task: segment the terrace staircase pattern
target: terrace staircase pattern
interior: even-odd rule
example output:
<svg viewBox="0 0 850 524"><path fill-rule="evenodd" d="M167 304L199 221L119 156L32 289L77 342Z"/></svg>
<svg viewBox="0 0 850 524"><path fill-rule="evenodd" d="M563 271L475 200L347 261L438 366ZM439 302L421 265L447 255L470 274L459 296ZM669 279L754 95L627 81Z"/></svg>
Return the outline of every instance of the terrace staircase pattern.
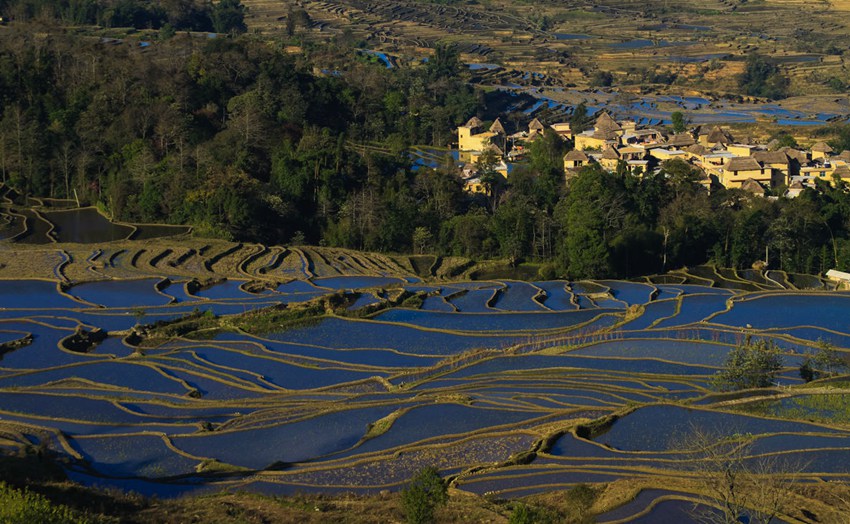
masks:
<svg viewBox="0 0 850 524"><path fill-rule="evenodd" d="M396 257L316 247L269 247L221 242L178 248L152 241L144 246L65 247L64 255L55 249L22 247L35 267L49 267L45 280L8 280L0 288L0 408L0 449L11 452L29 444L29 435L41 434L49 447L68 459L66 467L87 482L126 486L145 493L176 494L199 489L252 490L284 494L302 490L370 492L401 487L421 466L436 465L460 490L511 498L586 483L639 479L649 487L687 486L689 461L668 437L695 423L747 433L753 455L774 454L800 459L799 481L850 480L846 462L835 458L850 451L850 414L832 415L848 395L838 386L803 387L795 371L803 357L826 338L842 352L850 347L850 325L844 316L850 297L822 277L699 266L633 281L419 281L415 272L440 273L458 261ZM294 307L343 291L361 293L346 314L321 314L313 321L254 334L238 330L197 337L182 332L151 347L137 347L127 335L142 324L240 314L282 304ZM710 382L731 349L747 337L767 338L781 345L785 362L776 387L731 398L711 390ZM97 328L107 331L107 338L85 351L63 346L70 337ZM668 502L670 492L649 492L621 511L636 514ZM419 308L389 306L387 301L403 292L424 297ZM190 269L205 268L210 282L192 284ZM588 433L584 428L605 422L608 432Z"/></svg>

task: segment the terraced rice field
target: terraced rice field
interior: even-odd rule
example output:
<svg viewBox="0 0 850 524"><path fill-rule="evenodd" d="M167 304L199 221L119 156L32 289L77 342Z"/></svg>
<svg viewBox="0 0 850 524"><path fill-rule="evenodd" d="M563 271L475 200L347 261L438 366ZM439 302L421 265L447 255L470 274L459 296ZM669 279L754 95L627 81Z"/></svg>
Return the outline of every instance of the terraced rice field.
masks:
<svg viewBox="0 0 850 524"><path fill-rule="evenodd" d="M0 285L0 447L7 452L42 443L66 457L68 473L78 481L168 496L191 492L246 489L271 493L398 490L421 466L434 465L460 489L506 499L615 479L637 479L662 486L688 479L690 460L677 439L695 425L749 436L752 456L785 456L805 464L796 479L850 481L850 427L842 412L840 383L832 389L803 389L795 371L803 355L825 339L844 351L850 346L850 296L819 279L699 268L633 282L496 281L420 283L395 260L333 250L219 245L150 257L150 253L95 251L84 261L113 260L84 275L114 277L86 282L67 280L68 259L56 259L55 279L7 281ZM349 309L376 308L400 287L428 294L422 310L396 307L360 316L323 316L307 324L253 336L236 330L211 337L176 338L142 350L123 338L135 326L197 313L227 316L283 303L300 303L344 289L364 292ZM756 415L710 390L711 377L722 367L729 350L748 336L773 339L784 349L785 368L775 389L753 400ZM648 491L606 520L681 510L681 492ZM109 336L89 352L72 351L59 343L79 330L105 329ZM232 272L243 276L202 287L177 276L192 259L211 275ZM286 274L300 278L258 287L257 277ZM608 419L607 430L588 435L581 426ZM817 290L795 288L789 281L804 282Z"/></svg>
<svg viewBox="0 0 850 524"><path fill-rule="evenodd" d="M618 116L649 124L669 123L672 111L684 111L694 124L737 123L806 126L848 119L847 93L835 92L824 83L829 77L845 78L848 57L840 55L847 32L845 1L766 0L755 2L732 0L641 2L618 0L581 1L567 0L547 4L493 0L460 3L372 0L322 0L298 1L246 0L249 27L268 36L282 35L290 9L304 10L312 20L310 26L298 28L299 39L325 41L347 32L368 48L355 51L376 55L386 67L418 67L438 44L454 44L469 67L472 83L516 96L514 103L505 104L502 113L521 112L546 124L566 120L577 103L584 102L591 111L604 107ZM791 82L791 98L778 102L740 99L737 78L744 68L744 59L754 51L775 59ZM589 72L608 71L616 77L615 88L598 87Z"/></svg>

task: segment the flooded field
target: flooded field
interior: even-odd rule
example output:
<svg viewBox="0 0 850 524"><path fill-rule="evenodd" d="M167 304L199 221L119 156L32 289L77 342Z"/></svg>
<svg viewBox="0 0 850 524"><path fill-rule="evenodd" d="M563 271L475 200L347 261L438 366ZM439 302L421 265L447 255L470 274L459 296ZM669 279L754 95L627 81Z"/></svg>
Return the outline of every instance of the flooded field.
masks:
<svg viewBox="0 0 850 524"><path fill-rule="evenodd" d="M695 268L693 272L632 282L492 281L422 283L381 273L303 278L256 290L248 280L229 280L201 289L149 273L147 278L103 280L69 285L39 279L0 283L2 304L0 374L0 446L7 450L44 444L66 458L69 474L82 482L171 497L188 492L247 489L275 493L395 490L422 466L435 465L462 490L508 498L616 479L682 477L689 469L679 438L694 426L750 435L752 455L779 454L800 459L800 479L850 480L850 468L840 458L850 451L850 427L824 421L841 410L841 396L787 395L780 401L760 405L756 413L734 410L709 385L731 349L749 336L774 340L783 348L785 367L776 384L784 389L802 384L795 371L802 356L826 340L844 352L850 339L850 320L844 313L850 294L829 290L825 281L773 274L716 272L711 268ZM204 337L172 338L151 347L138 348L128 336L136 326L189 315L209 318L330 296L340 290L361 293L343 316L324 314L304 324L252 335L235 329ZM683 502L664 490L648 491L605 519L613 521L631 515L677 514ZM70 350L66 338L98 328L108 336L87 350ZM426 295L422 309L384 306L389 296L404 291ZM587 435L582 425L610 419L606 430ZM315 271L318 258L306 259L305 271ZM790 279L818 290L793 287Z"/></svg>
<svg viewBox="0 0 850 524"><path fill-rule="evenodd" d="M669 124L672 111L684 111L692 124L769 122L784 126L809 126L846 121L850 113L846 90L829 87L828 78L844 78L848 60L841 53L846 30L837 23L831 3L775 1L743 4L712 0L695 4L682 0L639 4L617 0L548 3L530 10L517 7L513 2L459 3L432 5L412 1L352 0L310 1L302 4L313 20L312 39L329 40L348 30L366 47L355 51L384 68L418 67L433 56L433 50L440 42L452 42L469 70L474 84L531 96L537 100L519 109L545 123L567 120L573 107L582 102L591 107L607 107L619 119L636 118L653 125ZM754 52L770 57L788 78L791 98L776 103L734 96L740 92L736 82L748 55ZM261 0L246 1L252 12L249 23L253 30L272 34L280 31L286 10L280 5ZM593 80L593 70L613 73L613 87L599 87ZM697 106L664 99L668 96L707 99ZM781 23L777 20L794 20L795 24Z"/></svg>

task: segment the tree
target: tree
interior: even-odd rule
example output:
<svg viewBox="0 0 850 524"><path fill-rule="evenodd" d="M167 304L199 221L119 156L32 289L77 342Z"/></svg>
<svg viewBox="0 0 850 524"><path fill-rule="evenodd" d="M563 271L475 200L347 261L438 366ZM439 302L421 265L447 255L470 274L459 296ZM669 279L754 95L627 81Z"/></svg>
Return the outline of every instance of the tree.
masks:
<svg viewBox="0 0 850 524"><path fill-rule="evenodd" d="M835 349L831 343L823 340L818 340L816 347L816 351L814 355L809 354L805 357L800 366L800 375L803 380L807 382L828 376L841 371L846 371L848 367L847 361L843 355Z"/></svg>
<svg viewBox="0 0 850 524"><path fill-rule="evenodd" d="M427 228L419 226L414 231L412 241L414 248L419 254L423 254L433 239L433 236Z"/></svg>
<svg viewBox="0 0 850 524"><path fill-rule="evenodd" d="M411 524L427 524L434 521L434 512L436 507L445 505L448 501L447 486L435 467L426 467L415 474L407 487L402 490L401 499L407 522Z"/></svg>
<svg viewBox="0 0 850 524"><path fill-rule="evenodd" d="M850 150L850 125L845 124L834 129L836 135L835 139L830 141L829 144L837 151Z"/></svg>
<svg viewBox="0 0 850 524"><path fill-rule="evenodd" d="M583 101L574 108L569 120L571 132L575 135L580 133L587 129L590 124L592 119L588 114L586 104Z"/></svg>
<svg viewBox="0 0 850 524"><path fill-rule="evenodd" d="M476 162L476 173L484 186L489 200L491 211L495 212L497 208L502 187L506 179L496 169L500 160L495 152L491 150L487 150L480 156Z"/></svg>
<svg viewBox="0 0 850 524"><path fill-rule="evenodd" d="M213 28L216 33L232 33L230 32L242 33L247 30L244 20L245 8L239 0L220 0L213 6L211 15L213 24Z"/></svg>
<svg viewBox="0 0 850 524"><path fill-rule="evenodd" d="M532 234L533 220L531 213L534 207L522 198L510 198L494 212L491 222L491 232L498 240L502 255L508 258L513 266L525 253L530 252L529 245Z"/></svg>
<svg viewBox="0 0 850 524"><path fill-rule="evenodd" d="M590 80L590 87L610 87L613 83L613 77L612 73L608 71L603 71L601 70L594 73Z"/></svg>
<svg viewBox="0 0 850 524"><path fill-rule="evenodd" d="M794 148L798 147L798 143L792 134L785 130L781 130L775 133L770 137L771 141L776 139L776 144L773 150L777 150L786 147Z"/></svg>
<svg viewBox="0 0 850 524"><path fill-rule="evenodd" d="M744 521L753 524L768 524L782 515L783 507L789 497L794 474L799 472L802 467L778 460L775 456L752 457L750 451L753 440L750 435L732 431L708 430L694 426L679 445L686 451L687 463L695 473L693 477L699 486L701 505L695 506L693 517L700 522L722 524L739 524Z"/></svg>
<svg viewBox="0 0 850 524"><path fill-rule="evenodd" d="M443 224L441 236L444 249L455 255L469 257L480 257L484 258L495 255L495 242L489 231L490 218L481 207L476 207L464 215L458 215Z"/></svg>
<svg viewBox="0 0 850 524"><path fill-rule="evenodd" d="M723 370L715 375L713 385L718 389L724 391L731 391L754 388L771 387L783 366L783 358L777 344L771 340L761 339L751 342L749 338L746 342L735 347L729 353Z"/></svg>
<svg viewBox="0 0 850 524"><path fill-rule="evenodd" d="M611 263L609 250L611 241L622 230L628 216L627 198L620 178L608 173L596 164L581 169L570 181L567 195L558 205L556 212L562 227L566 232L561 241L561 253L564 258L565 266L571 278L599 278L605 275L610 275Z"/></svg>
<svg viewBox="0 0 850 524"><path fill-rule="evenodd" d="M683 133L686 129L687 123L687 119L683 113L679 111L676 111L671 114L671 120L672 128L675 133Z"/></svg>
<svg viewBox="0 0 850 524"><path fill-rule="evenodd" d="M745 71L740 75L738 80L739 86L746 95L757 96L775 99L785 98L789 82L776 65L757 53L752 53L747 59Z"/></svg>
<svg viewBox="0 0 850 524"><path fill-rule="evenodd" d="M458 76L461 70L460 53L458 49L455 45L447 44L438 44L435 48L435 55L428 61L427 70L432 81L438 80L444 78L454 78Z"/></svg>

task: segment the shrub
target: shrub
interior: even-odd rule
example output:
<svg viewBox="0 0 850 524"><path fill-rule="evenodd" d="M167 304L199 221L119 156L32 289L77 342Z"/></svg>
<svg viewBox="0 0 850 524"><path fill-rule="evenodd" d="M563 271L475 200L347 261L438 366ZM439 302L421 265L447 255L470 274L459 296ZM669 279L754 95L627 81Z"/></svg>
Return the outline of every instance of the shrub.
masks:
<svg viewBox="0 0 850 524"><path fill-rule="evenodd" d="M547 524L559 521L552 513L543 509L520 503L515 506L509 518L509 524Z"/></svg>
<svg viewBox="0 0 850 524"><path fill-rule="evenodd" d="M728 356L723 370L714 377L714 385L718 390L729 391L772 386L783 365L783 359L779 348L775 342L763 339L752 342L748 341L731 350Z"/></svg>
<svg viewBox="0 0 850 524"><path fill-rule="evenodd" d="M33 523L48 524L87 524L89 520L78 515L68 507L51 503L48 499L38 494L32 493L26 490L20 491L11 487L4 482L0 482L0 522L12 524L29 524Z"/></svg>
<svg viewBox="0 0 850 524"><path fill-rule="evenodd" d="M434 511L437 506L446 505L448 498L446 485L436 467L427 467L415 474L408 485L401 493L401 499L407 522L411 524L426 524L434 521Z"/></svg>
<svg viewBox="0 0 850 524"><path fill-rule="evenodd" d="M837 351L830 343L822 340L818 340L816 353L805 357L799 368L800 376L805 382L808 382L847 370L848 366L846 361L842 354Z"/></svg>

